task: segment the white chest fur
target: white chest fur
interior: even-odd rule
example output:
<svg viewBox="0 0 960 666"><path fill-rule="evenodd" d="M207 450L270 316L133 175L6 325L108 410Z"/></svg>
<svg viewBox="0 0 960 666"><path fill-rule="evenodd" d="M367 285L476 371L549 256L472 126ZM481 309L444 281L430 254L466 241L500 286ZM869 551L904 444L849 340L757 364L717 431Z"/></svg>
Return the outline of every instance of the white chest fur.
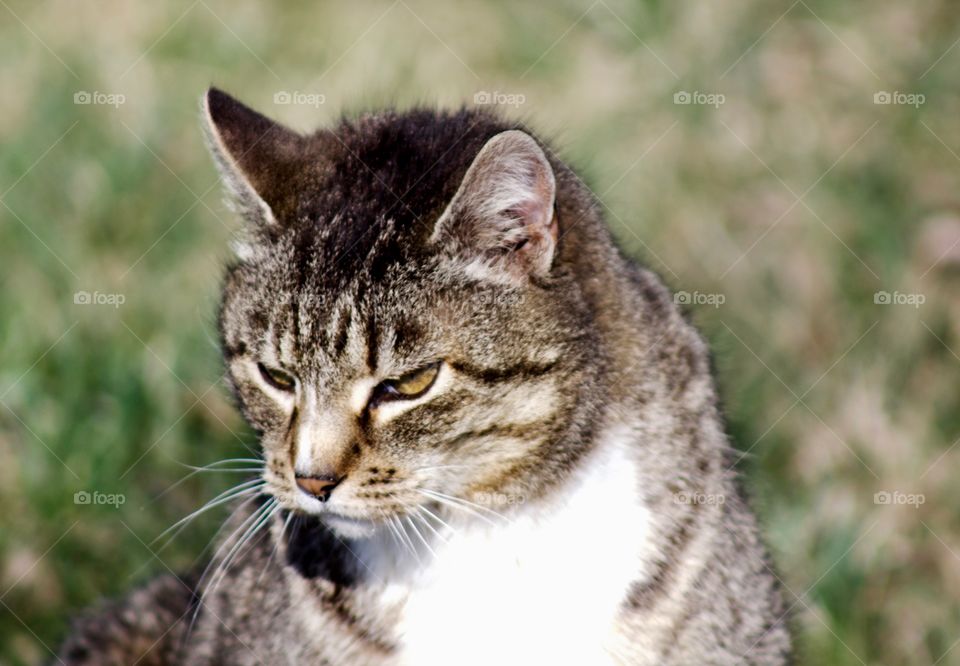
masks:
<svg viewBox="0 0 960 666"><path fill-rule="evenodd" d="M569 490L551 507L529 512L508 524L464 528L434 548L436 555L412 582L390 592L407 598L399 628L403 647L400 663L420 666L459 664L612 664L611 648L616 614L630 584L641 574L649 514L639 501L636 471L617 438L608 439L571 481Z"/></svg>

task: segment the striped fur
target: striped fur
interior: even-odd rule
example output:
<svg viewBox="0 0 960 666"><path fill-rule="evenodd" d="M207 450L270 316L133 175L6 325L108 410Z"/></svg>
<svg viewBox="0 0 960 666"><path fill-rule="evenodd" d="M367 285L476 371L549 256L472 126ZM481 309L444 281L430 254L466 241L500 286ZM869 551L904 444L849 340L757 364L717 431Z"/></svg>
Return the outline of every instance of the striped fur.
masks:
<svg viewBox="0 0 960 666"><path fill-rule="evenodd" d="M265 495L234 513L218 558L230 564L191 587L201 601L193 629L158 639L173 663L447 664L452 663L785 664L791 649L780 592L748 508L727 465L727 448L705 346L657 277L619 253L587 188L527 129L486 112L388 111L345 120L335 128L300 137L213 89L204 102L209 144L247 227L245 241L226 277L219 323L230 383L244 416L263 436ZM377 399L386 384L430 366L439 368L429 387L412 399ZM324 502L299 490L294 477L324 473L341 479ZM297 381L293 391L275 386L261 366L282 370ZM90 652L73 659L66 651L66 663L113 663Z"/></svg>

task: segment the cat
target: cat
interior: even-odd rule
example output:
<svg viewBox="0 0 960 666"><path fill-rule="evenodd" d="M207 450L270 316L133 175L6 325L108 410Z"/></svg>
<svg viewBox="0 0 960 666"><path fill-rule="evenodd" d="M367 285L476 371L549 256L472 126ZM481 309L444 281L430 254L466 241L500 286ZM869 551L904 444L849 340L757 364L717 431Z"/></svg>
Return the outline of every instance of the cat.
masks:
<svg viewBox="0 0 960 666"><path fill-rule="evenodd" d="M202 102L207 139L232 203L246 223L224 285L219 324L230 386L246 419L262 438L262 479L242 486L221 547L204 575L167 575L79 620L60 653L64 664L481 664L786 664L792 656L782 592L734 474L705 345L657 276L624 256L611 238L597 203L582 181L525 127L482 109L390 111L362 115L304 137L212 87Z"/></svg>

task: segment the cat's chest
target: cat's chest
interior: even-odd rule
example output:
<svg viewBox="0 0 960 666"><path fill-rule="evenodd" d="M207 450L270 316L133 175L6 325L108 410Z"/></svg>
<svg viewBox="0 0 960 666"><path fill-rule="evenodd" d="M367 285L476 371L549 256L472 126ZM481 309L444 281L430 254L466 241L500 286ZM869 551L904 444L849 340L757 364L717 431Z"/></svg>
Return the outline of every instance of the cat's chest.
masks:
<svg viewBox="0 0 960 666"><path fill-rule="evenodd" d="M397 628L402 664L452 664L608 663L616 616L630 584L641 572L648 516L638 499L635 469L625 455L615 447L599 455L559 504L516 517L511 523L462 529L433 548L436 554L414 580L388 592L404 599Z"/></svg>

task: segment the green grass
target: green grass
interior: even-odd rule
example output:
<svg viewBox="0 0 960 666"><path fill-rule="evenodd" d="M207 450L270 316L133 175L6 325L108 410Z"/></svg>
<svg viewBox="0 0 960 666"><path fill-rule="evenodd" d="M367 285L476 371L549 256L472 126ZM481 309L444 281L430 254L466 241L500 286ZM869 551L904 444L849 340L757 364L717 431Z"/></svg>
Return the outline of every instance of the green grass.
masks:
<svg viewBox="0 0 960 666"><path fill-rule="evenodd" d="M0 663L31 663L49 659L71 612L165 570L189 566L209 543L219 516L199 521L156 557L148 545L160 532L231 481L199 474L161 496L187 469L257 447L223 388L213 320L222 265L237 223L226 210L197 126L198 96L212 82L300 130L331 122L339 113L388 104L469 104L478 90L522 94L527 101L512 112L544 130L602 198L617 237L677 289L725 296L723 306L692 306L692 316L711 340L729 424L779 572L789 589L802 664L958 663L960 630L960 489L957 485L960 346L958 170L960 163L958 13L946 0L909 6L898 3L629 2L453 4L415 0L389 3L270 6L207 1L149 5L109 3L80 12L61 3L12 2L0 7L0 413ZM277 91L317 92L327 97L320 107L273 105ZM924 494L921 507L874 505L878 490ZM73 104L77 90L124 94L121 107ZM124 494L120 508L74 504L80 490ZM923 93L920 107L873 104L876 91ZM673 104L680 90L724 94L721 107ZM921 307L874 304L879 290L925 296ZM124 296L121 307L73 304L80 290Z"/></svg>

